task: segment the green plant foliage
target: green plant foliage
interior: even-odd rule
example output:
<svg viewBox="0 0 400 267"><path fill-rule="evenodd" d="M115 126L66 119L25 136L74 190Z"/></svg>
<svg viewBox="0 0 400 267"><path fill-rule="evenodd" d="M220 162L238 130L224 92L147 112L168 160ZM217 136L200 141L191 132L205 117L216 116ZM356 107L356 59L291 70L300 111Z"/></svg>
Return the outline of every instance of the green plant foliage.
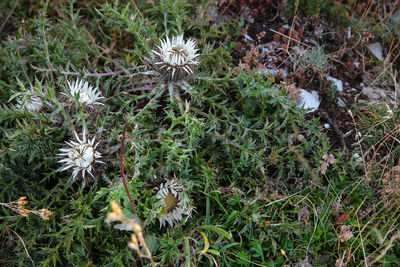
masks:
<svg viewBox="0 0 400 267"><path fill-rule="evenodd" d="M124 216L139 220L153 260L163 266L272 266L293 265L311 256L317 261L328 256L327 264L332 266L341 255L351 249L354 262L362 262L366 254L374 260L391 238L380 239L380 235L392 234L398 224L399 207L390 202L392 212L386 217L384 204L372 189L360 180L364 173L362 163L340 151L335 151L336 163L331 164L323 176L320 171L322 155L331 151L327 137L322 133L317 119L307 119L305 111L296 107L283 88L269 82L269 77L258 72L234 72L234 36L242 31L242 21L230 22L217 17L215 23L201 22L201 15L211 8L208 2L199 4L200 10L192 1L170 0L153 3L149 1L69 1L34 1L31 15L23 5L0 4L0 11L14 9L15 17L25 16L26 23L11 20L15 28L0 44L0 246L0 264L14 266L150 266L150 261L139 257L136 252L127 246L131 233L107 217L111 200L121 205ZM185 84L164 84L152 76L151 64L153 51L162 39L178 35L195 39L200 56L194 77ZM86 181L69 182L71 171L61 171L59 150L84 130L98 142L104 164L95 165L94 177ZM160 184L175 177L182 185L182 198L192 204L193 212L174 226L161 228L157 219L163 212L155 197ZM68 83L80 77L101 91L103 105L89 107L78 101L78 96L70 98ZM377 144L397 125L398 111L386 121L380 108L374 111L384 122L377 127L371 118L364 118L360 131L367 134L376 129L373 136L366 135L366 143ZM26 210L48 209L53 213L47 221L32 213L26 218L2 204L17 200L22 196L27 196ZM314 14L330 8L326 1L300 1L299 6L305 14ZM349 214L346 223L355 235L346 242L339 242L340 226L337 222L342 214ZM21 100L32 99L31 90L45 103L39 112L21 107ZM316 49L307 61L308 67L323 69L326 56ZM376 216L358 218L354 212L367 204L376 207ZM121 180L121 161L124 168L128 188L136 207L136 214L132 211L130 201ZM368 169L368 177L377 182L384 171L379 165ZM398 243L380 261L397 263ZM119 154L124 128L126 136L122 160ZM400 150L393 146L393 155L398 159ZM288 1L288 11L293 12L293 1ZM343 198L350 204L338 208ZM156 85L153 90L143 90L150 84ZM169 90L169 85L179 93L179 97ZM392 160L391 167L399 164Z"/></svg>
<svg viewBox="0 0 400 267"><path fill-rule="evenodd" d="M322 15L324 15L331 19L335 19L336 21L344 23L348 20L345 10L345 5L343 4L338 7L333 4L331 0L288 0L285 10L288 14L293 15L296 13L299 14L312 16L316 19Z"/></svg>

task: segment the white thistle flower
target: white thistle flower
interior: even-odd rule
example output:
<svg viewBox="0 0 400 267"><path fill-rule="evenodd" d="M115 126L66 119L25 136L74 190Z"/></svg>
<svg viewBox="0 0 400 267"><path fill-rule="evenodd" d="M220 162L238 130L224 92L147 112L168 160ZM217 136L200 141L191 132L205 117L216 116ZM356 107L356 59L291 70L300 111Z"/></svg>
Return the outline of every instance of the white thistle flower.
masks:
<svg viewBox="0 0 400 267"><path fill-rule="evenodd" d="M158 218L160 223L160 229L167 221L170 226L172 226L182 220L182 215L188 215L184 210L184 202L182 196L182 186L178 185L178 184L175 180L171 180L161 185L159 190L156 194L156 198L159 200L158 203L162 207L161 211L162 215Z"/></svg>
<svg viewBox="0 0 400 267"><path fill-rule="evenodd" d="M72 177L71 178L73 181L81 170L82 173L82 177L85 178L85 173L87 172L94 178L92 171L93 167L95 163L105 163L97 159L102 157L100 153L96 149L99 143L99 142L94 146L95 137L91 140L87 140L85 130L83 130L82 141L74 130L76 141L72 141L66 142L70 147L60 149L59 156L66 157L58 162L64 163L64 167L60 170L63 171L73 167Z"/></svg>
<svg viewBox="0 0 400 267"><path fill-rule="evenodd" d="M160 65L160 70L165 72L167 75L171 74L172 80L176 74L177 79L182 79L185 75L189 74L193 74L193 67L200 63L194 59L200 55L196 53L199 50L195 48L196 45L194 40L190 39L185 42L183 39L183 34L172 38L171 41L167 36L166 40L161 40L161 46L156 46L160 51L153 51L158 57L159 62L155 62L155 64ZM183 69L186 73L182 72Z"/></svg>
<svg viewBox="0 0 400 267"><path fill-rule="evenodd" d="M105 98L103 97L102 97L100 92L97 87L93 87L89 85L87 81L82 81L84 80L77 79L76 81L71 83L67 81L70 91L71 95L74 97L79 94L79 102L83 105L96 105L94 104L105 105L102 103L98 102L98 100Z"/></svg>
<svg viewBox="0 0 400 267"><path fill-rule="evenodd" d="M17 107L21 109L25 109L31 112L36 112L40 110L43 106L44 104L42 100L37 93L32 90L31 89L28 93L27 97L21 98L18 101L18 105Z"/></svg>

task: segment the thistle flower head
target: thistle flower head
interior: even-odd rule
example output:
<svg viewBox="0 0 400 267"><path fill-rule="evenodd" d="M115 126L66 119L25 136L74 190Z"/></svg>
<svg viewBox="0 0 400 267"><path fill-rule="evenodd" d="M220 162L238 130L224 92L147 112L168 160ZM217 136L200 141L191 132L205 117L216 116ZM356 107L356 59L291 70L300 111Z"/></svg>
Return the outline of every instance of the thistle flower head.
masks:
<svg viewBox="0 0 400 267"><path fill-rule="evenodd" d="M163 227L166 222L171 226L183 219L182 216L186 214L184 210L184 202L182 196L182 187L175 180L171 180L161 185L155 197L159 200L157 204L161 206L161 217L158 218L160 223L160 227Z"/></svg>
<svg viewBox="0 0 400 267"><path fill-rule="evenodd" d="M95 144L95 137L91 140L87 140L85 129L82 135L82 140L75 131L74 134L77 141L70 140L69 142L65 142L69 145L69 147L60 149L59 156L66 157L58 162L65 164L61 171L73 168L71 180L75 180L77 176L80 171L82 172L82 177L85 178L85 173L87 172L94 178L92 171L93 167L95 163L105 163L97 159L101 158L101 155L96 149L99 143Z"/></svg>
<svg viewBox="0 0 400 267"><path fill-rule="evenodd" d="M94 104L105 105L102 103L98 102L98 100L105 98L103 97L102 97L100 92L97 87L93 87L89 85L87 81L82 81L84 80L77 79L77 80L71 83L67 81L70 92L73 97L74 97L79 94L79 102L83 105L96 105Z"/></svg>
<svg viewBox="0 0 400 267"><path fill-rule="evenodd" d="M185 42L183 39L183 34L180 35L175 37L173 37L171 41L167 36L165 40L162 40L160 46L157 46L158 51L152 51L157 57L157 62L154 63L160 66L160 71L166 75L169 79L170 74L172 79L182 79L188 75L193 74L193 67L199 64L199 62L195 60L200 54L195 53L199 50L195 48L196 45L194 40L190 39Z"/></svg>
<svg viewBox="0 0 400 267"><path fill-rule="evenodd" d="M32 90L30 90L29 92L28 90L26 97L25 97L18 99L18 108L25 109L31 112L36 112L40 110L43 106L44 104L42 100L36 92Z"/></svg>

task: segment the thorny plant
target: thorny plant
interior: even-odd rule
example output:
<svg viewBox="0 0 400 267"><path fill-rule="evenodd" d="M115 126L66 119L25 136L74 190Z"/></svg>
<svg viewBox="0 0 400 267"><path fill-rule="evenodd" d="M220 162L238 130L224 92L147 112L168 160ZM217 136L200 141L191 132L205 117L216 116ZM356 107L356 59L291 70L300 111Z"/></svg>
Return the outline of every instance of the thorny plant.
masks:
<svg viewBox="0 0 400 267"><path fill-rule="evenodd" d="M385 191L397 180L392 166L398 166L397 131L398 110L391 107L392 114L370 107L356 113L356 124L361 137L358 141L362 161L350 157L348 161L341 150L332 150L318 120L307 120L288 95L295 99L298 93L292 81L280 87L273 85L269 76L251 71L233 71L236 66L235 47L243 32L243 23L232 17L219 16L213 2L203 2L196 8L185 1L132 1L134 8L121 1L112 3L76 1L69 0L61 6L58 1L33 1L29 10L19 1L1 1L0 8L0 27L7 30L0 53L0 196L3 202L19 198L22 194L32 196L33 205L40 206L43 202L52 207L57 207L56 219L40 224L11 215L7 208L2 209L7 216L0 223L0 257L3 264L29 264L34 261L45 267L67 263L78 266L109 265L125 266L135 264L133 254L165 266L184 266L209 265L232 266L317 264L325 260L329 266L341 261L355 265L383 261L398 264L395 257L399 253L397 228L399 209L392 192ZM106 169L95 176L98 182L82 189L75 183L67 183L70 174L56 171L60 166L56 153L73 135L73 129L83 129L98 136ZM153 53L162 40L184 34L184 40L194 39L200 55L191 80L164 80L153 63L159 60ZM164 182L158 177L170 177L174 174L185 184L191 183L190 193L197 213L183 223L176 223L160 230L154 208L159 206L156 191ZM78 94L64 102L60 95L68 94L68 80L84 79L105 97L95 108L86 109ZM126 233L104 225L105 214L104 209L112 200L132 208L123 211L114 207L111 217L122 219L134 232L128 245L135 253L128 249ZM335 10L320 9L329 1L293 1L302 9L294 17L310 10L318 15ZM7 235L10 224L20 235L24 249ZM287 38L287 49L293 49L298 31L278 38ZM15 108L23 104L22 100L34 100L26 109ZM250 59L254 67L259 66L255 50ZM142 221L127 222L136 215ZM325 175L317 172L326 164ZM169 191L165 194L176 204ZM276 1L269 1L275 9ZM224 6L228 15L230 6ZM267 36L258 35L260 41Z"/></svg>

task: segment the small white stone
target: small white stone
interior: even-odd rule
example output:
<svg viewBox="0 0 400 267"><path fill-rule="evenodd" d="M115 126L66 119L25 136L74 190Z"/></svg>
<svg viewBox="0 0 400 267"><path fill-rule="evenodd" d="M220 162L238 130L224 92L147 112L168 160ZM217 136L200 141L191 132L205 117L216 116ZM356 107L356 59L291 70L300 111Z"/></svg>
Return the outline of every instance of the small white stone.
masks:
<svg viewBox="0 0 400 267"><path fill-rule="evenodd" d="M365 83L361 82L360 85L361 87L365 87L366 86Z"/></svg>
<svg viewBox="0 0 400 267"><path fill-rule="evenodd" d="M346 103L340 98L338 99L338 103L337 103L339 107L343 107L341 108L346 107Z"/></svg>
<svg viewBox="0 0 400 267"><path fill-rule="evenodd" d="M376 43L370 44L368 47L371 52L378 60L383 61L384 61L383 51L383 47L381 43L377 42Z"/></svg>
<svg viewBox="0 0 400 267"><path fill-rule="evenodd" d="M353 156L357 162L361 162L362 161L362 157L357 153L353 154Z"/></svg>
<svg viewBox="0 0 400 267"><path fill-rule="evenodd" d="M330 129L332 127L327 123L325 123L324 126L326 129Z"/></svg>
<svg viewBox="0 0 400 267"><path fill-rule="evenodd" d="M312 109L308 111L306 112L309 113L316 111L320 104L320 102L318 92L313 90L311 93L305 90L300 88L301 93L300 94L300 99L297 103L297 107L307 109Z"/></svg>
<svg viewBox="0 0 400 267"><path fill-rule="evenodd" d="M356 92L357 92L357 89L355 88L351 88L351 91Z"/></svg>
<svg viewBox="0 0 400 267"><path fill-rule="evenodd" d="M339 92L342 92L343 90L343 82L340 80L336 78L329 76L327 76L327 80L330 81L332 81L334 85L336 85L337 88Z"/></svg>
<svg viewBox="0 0 400 267"><path fill-rule="evenodd" d="M252 41L252 42L255 40L248 35L246 34L244 35L245 39L249 40L247 41Z"/></svg>

